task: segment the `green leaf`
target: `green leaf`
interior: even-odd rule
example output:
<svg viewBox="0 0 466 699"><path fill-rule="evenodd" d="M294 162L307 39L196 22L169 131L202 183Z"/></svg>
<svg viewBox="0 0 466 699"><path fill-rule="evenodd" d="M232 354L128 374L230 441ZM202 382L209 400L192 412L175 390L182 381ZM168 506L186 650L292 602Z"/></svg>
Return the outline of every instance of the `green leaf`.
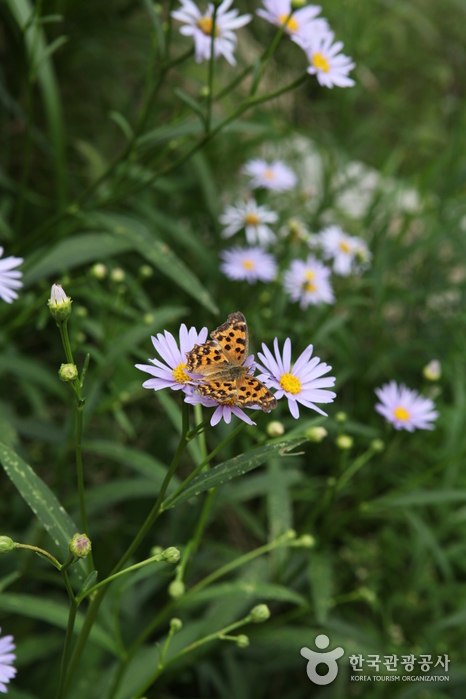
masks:
<svg viewBox="0 0 466 699"><path fill-rule="evenodd" d="M0 461L5 471L23 498L40 521L55 543L66 556L67 556L69 541L79 530L53 493L48 487L37 475L30 466L25 463L15 452L0 441ZM86 570L84 562L81 558L80 563L83 569Z"/></svg>
<svg viewBox="0 0 466 699"><path fill-rule="evenodd" d="M107 483L86 490L86 507L88 515L95 514L100 514L104 508L132 499L143 498L156 498L159 491L159 486L155 484L152 480L139 478L125 479L117 479ZM71 503L77 507L79 498L75 497Z"/></svg>
<svg viewBox="0 0 466 699"><path fill-rule="evenodd" d="M110 231L118 236L121 240L130 242L132 248L136 250L150 263L210 311L217 314L218 309L209 293L194 274L173 252L166 244L161 242L154 237L146 226L139 221L125 216L114 214L94 214L93 219L98 221Z"/></svg>
<svg viewBox="0 0 466 699"><path fill-rule="evenodd" d="M29 266L25 265L26 269L23 278L24 287L30 286L39 280L67 271L83 264L106 258L129 250L133 247L130 240L122 237L116 237L107 233L87 233L69 238L60 242L49 252L44 255L42 253L37 256L36 261Z"/></svg>
<svg viewBox="0 0 466 699"><path fill-rule="evenodd" d="M333 581L331 564L327 555L323 553L314 552L311 557L308 569L316 618L319 624L325 624L328 614L332 601Z"/></svg>
<svg viewBox="0 0 466 699"><path fill-rule="evenodd" d="M216 487L225 483L256 468L266 462L271 456L285 456L294 448L307 441L305 437L286 440L284 440L263 446L245 454L233 458L221 464L214 467L207 472L203 473L198 476L169 504L169 508L176 506L197 495L211 488Z"/></svg>
<svg viewBox="0 0 466 699"><path fill-rule="evenodd" d="M205 114L201 104L180 88L175 88L174 92L177 96L180 99L189 107L200 117L203 123L205 120Z"/></svg>
<svg viewBox="0 0 466 699"><path fill-rule="evenodd" d="M60 47L68 41L68 36L59 36L44 49L37 59L35 64L32 69L31 74L31 79L35 80L36 77L42 63L52 56L53 53L57 51Z"/></svg>
<svg viewBox="0 0 466 699"><path fill-rule="evenodd" d="M26 358L16 352L14 353L6 353L0 354L0 373L5 372L10 375L13 374L20 380L36 384L47 390L53 395L63 401L67 400L67 393L65 387L58 377L58 372L53 372L43 365L36 359Z"/></svg>
<svg viewBox="0 0 466 699"><path fill-rule="evenodd" d="M307 606L308 602L304 596L284 586L270 583L242 581L212 585L196 594L187 600L186 606L193 606L202 602L209 602L222 597L236 595L252 599L273 600L292 603L301 606ZM182 598L180 603L184 604Z"/></svg>
<svg viewBox="0 0 466 699"><path fill-rule="evenodd" d="M127 139L128 141L132 139L134 134L131 126L125 117L117 111L113 110L109 112L109 118L113 120L121 130Z"/></svg>
<svg viewBox="0 0 466 699"><path fill-rule="evenodd" d="M82 587L80 591L80 593L82 593L88 590L95 584L96 584L98 576L98 572L95 570L89 574L84 582Z"/></svg>
<svg viewBox="0 0 466 699"><path fill-rule="evenodd" d="M446 489L444 490L417 490L393 496L388 496L371 501L366 505L371 509L379 509L393 507L406 507L428 505L439 505L457 502L466 502L466 489Z"/></svg>
<svg viewBox="0 0 466 699"><path fill-rule="evenodd" d="M55 600L51 600L37 596L31 596L26 594L4 593L0 597L0 609L3 611L41 620L62 629L67 629L69 613L69 604ZM117 655L118 651L112 638L103 628L94 623L90 635L90 639L95 643L113 654ZM78 634L83 626L85 614L78 612L76 618L74 629L74 634Z"/></svg>

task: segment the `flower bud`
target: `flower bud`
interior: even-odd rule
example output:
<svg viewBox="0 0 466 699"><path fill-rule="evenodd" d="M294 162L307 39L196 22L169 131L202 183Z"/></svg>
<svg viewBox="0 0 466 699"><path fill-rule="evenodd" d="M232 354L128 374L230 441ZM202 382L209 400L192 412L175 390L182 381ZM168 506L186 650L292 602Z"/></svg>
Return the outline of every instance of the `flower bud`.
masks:
<svg viewBox="0 0 466 699"><path fill-rule="evenodd" d="M374 604L376 601L377 597L374 591L366 587L362 587L360 588L359 589L359 593L362 599L366 600L369 604Z"/></svg>
<svg viewBox="0 0 466 699"><path fill-rule="evenodd" d="M87 316L88 315L88 311L86 307L82 306L78 306L75 310L76 314L78 317L83 318Z"/></svg>
<svg viewBox="0 0 466 699"><path fill-rule="evenodd" d="M203 85L199 92L199 97L203 98L207 98L209 96L210 92L209 86L207 85Z"/></svg>
<svg viewBox="0 0 466 699"><path fill-rule="evenodd" d="M111 280L118 283L122 282L125 278L125 273L123 269L121 268L116 268L111 271L110 276Z"/></svg>
<svg viewBox="0 0 466 699"><path fill-rule="evenodd" d="M75 381L78 377L78 371L76 365L69 363L67 364L61 364L58 374L61 381L70 383Z"/></svg>
<svg viewBox="0 0 466 699"><path fill-rule="evenodd" d="M305 534L298 538L295 542L296 546L299 546L307 548L313 548L315 545L315 538L311 535L309 534Z"/></svg>
<svg viewBox="0 0 466 699"><path fill-rule="evenodd" d="M162 552L162 560L163 560L168 563L175 563L179 561L180 557L180 552L177 548L173 547L169 547Z"/></svg>
<svg viewBox="0 0 466 699"><path fill-rule="evenodd" d="M14 541L9 537L5 536L0 536L0 554L6 553L12 551L15 547Z"/></svg>
<svg viewBox="0 0 466 699"><path fill-rule="evenodd" d="M316 426L309 429L305 432L305 436L309 441L319 443L328 435L327 431L324 427L320 426Z"/></svg>
<svg viewBox="0 0 466 699"><path fill-rule="evenodd" d="M302 8L306 6L307 3L306 0L292 0L291 3L291 9L293 10L297 10Z"/></svg>
<svg viewBox="0 0 466 699"><path fill-rule="evenodd" d="M370 448L375 452L381 452L385 449L385 445L383 441L379 439L373 439L370 444Z"/></svg>
<svg viewBox="0 0 466 699"><path fill-rule="evenodd" d="M97 264L94 264L90 271L93 276L98 280L102 280L106 277L107 273L107 268L104 264L100 263L95 263Z"/></svg>
<svg viewBox="0 0 466 699"><path fill-rule="evenodd" d="M81 534L77 533L72 538L69 543L69 549L72 554L80 558L85 558L90 552L92 547L90 539L88 538L86 534Z"/></svg>
<svg viewBox="0 0 466 699"><path fill-rule="evenodd" d="M51 295L48 301L49 308L52 315L57 322L63 322L67 320L71 313L71 305L72 301L70 297L67 296L60 284L53 284L51 290Z"/></svg>
<svg viewBox="0 0 466 699"><path fill-rule="evenodd" d="M149 278L153 276L153 268L148 265L142 265L140 268L139 272L142 277Z"/></svg>
<svg viewBox="0 0 466 699"><path fill-rule="evenodd" d="M177 599L183 596L185 592L185 584L181 581L175 580L168 586L168 593L173 599Z"/></svg>
<svg viewBox="0 0 466 699"><path fill-rule="evenodd" d="M434 359L429 362L423 369L423 374L426 379L430 381L438 381L441 376L441 365L439 361Z"/></svg>
<svg viewBox="0 0 466 699"><path fill-rule="evenodd" d="M241 634L236 637L236 642L237 646L241 648L245 648L249 646L249 637L243 634Z"/></svg>
<svg viewBox="0 0 466 699"><path fill-rule="evenodd" d="M343 435L338 436L336 440L336 444L339 449L344 450L348 450L352 448L354 442L353 437L350 436L345 434L341 434Z"/></svg>
<svg viewBox="0 0 466 699"><path fill-rule="evenodd" d="M164 549L160 546L153 546L150 550L150 555L151 557L162 554L163 550Z"/></svg>
<svg viewBox="0 0 466 699"><path fill-rule="evenodd" d="M173 632L180 631L183 626L181 619L177 618L172 618L170 621L170 630Z"/></svg>
<svg viewBox="0 0 466 699"><path fill-rule="evenodd" d="M252 623L261 623L267 621L270 617L270 610L266 604L259 604L254 607L251 611L249 615Z"/></svg>
<svg viewBox="0 0 466 699"><path fill-rule="evenodd" d="M281 422L277 421L271 421L267 426L267 432L270 437L278 437L284 434L285 430L284 426Z"/></svg>
<svg viewBox="0 0 466 699"><path fill-rule="evenodd" d="M340 423L342 423L346 421L347 419L347 415L345 412L341 411L338 411L335 416L335 420Z"/></svg>

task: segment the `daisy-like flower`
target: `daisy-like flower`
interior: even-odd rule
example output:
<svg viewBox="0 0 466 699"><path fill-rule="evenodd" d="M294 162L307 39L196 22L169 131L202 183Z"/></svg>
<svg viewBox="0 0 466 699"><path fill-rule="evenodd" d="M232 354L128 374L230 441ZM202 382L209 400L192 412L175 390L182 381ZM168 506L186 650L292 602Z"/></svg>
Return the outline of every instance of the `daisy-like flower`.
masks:
<svg viewBox="0 0 466 699"><path fill-rule="evenodd" d="M223 261L220 267L221 271L229 278L237 281L248 281L251 285L257 281L261 281L266 283L274 281L277 275L277 264L273 255L266 253L261 247L255 247L245 248L237 247L221 252L220 256Z"/></svg>
<svg viewBox="0 0 466 699"><path fill-rule="evenodd" d="M22 276L22 272L13 269L23 263L23 258L19 258L11 256L0 260L0 296L6 303L11 303L19 296L15 290L20 288L24 285L19 280ZM0 247L0 259L3 254L3 247Z"/></svg>
<svg viewBox="0 0 466 699"><path fill-rule="evenodd" d="M371 254L364 240L358 237L347 235L339 226L333 225L323 230L318 237L318 243L322 248L324 257L328 259L333 259L333 270L337 275L347 276L353 271L360 271L368 266L371 258Z"/></svg>
<svg viewBox="0 0 466 699"><path fill-rule="evenodd" d="M14 640L12 635L7 635L0 639L0 692L5 693L8 691L6 686L10 681L11 679L15 677L17 670L12 665L17 656L12 652L15 648Z"/></svg>
<svg viewBox="0 0 466 699"><path fill-rule="evenodd" d="M304 39L312 33L329 31L329 26L326 20L322 18L315 19L322 9L320 6L312 5L308 5L293 12L285 28L285 32L291 36L299 36ZM291 0L263 0L264 9L257 9L257 14L271 23L281 28L285 23L292 10L291 4Z"/></svg>
<svg viewBox="0 0 466 699"><path fill-rule="evenodd" d="M263 353L257 353L262 365L257 365L258 369L263 372L257 377L264 382L269 389L277 389L275 396L279 401L284 395L287 399L290 411L294 418L299 418L299 403L306 407L311 408L326 417L326 413L316 406L315 403L332 403L337 394L326 389L335 385L335 377L329 377L321 378L333 368L320 361L318 357L311 358L313 346L309 345L291 367L291 340L286 338L283 348L283 352L281 356L277 337L274 342L275 357L264 343L262 345Z"/></svg>
<svg viewBox="0 0 466 699"><path fill-rule="evenodd" d="M252 245L257 244L265 246L277 239L275 235L267 224L274 223L278 220L278 214L268 209L264 206L258 206L254 199L250 199L244 203L239 202L234 206L228 205L219 219L222 224L226 226L222 232L223 238L228 238L234 235L244 227L248 244Z"/></svg>
<svg viewBox="0 0 466 699"><path fill-rule="evenodd" d="M172 13L172 17L185 24L180 29L180 33L186 36L193 36L195 47L195 59L198 63L204 60L210 60L211 56L214 5L210 2L204 15L192 0L181 0L181 7ZM234 0L224 0L216 11L213 48L215 60L222 54L231 65L235 65L234 51L237 43L237 38L234 31L247 24L251 21L252 15L248 14L238 17L238 9L228 11Z"/></svg>
<svg viewBox="0 0 466 699"><path fill-rule="evenodd" d="M306 71L312 75L316 75L318 81L321 85L332 89L334 85L338 87L350 87L355 84L354 80L348 77L349 72L356 66L350 57L340 53L344 43L340 41L333 43L334 37L334 33L330 31L319 33L308 33L305 38L299 35L292 38L305 52L308 58L310 65Z"/></svg>
<svg viewBox="0 0 466 699"><path fill-rule="evenodd" d="M398 385L393 379L391 382L382 386L382 388L378 388L374 391L381 402L375 405L375 410L379 413L398 430L404 429L408 431L412 432L416 429L434 429L432 422L437 418L439 414L435 409L435 405L433 401L420 395L417 391L409 389L404 384Z"/></svg>
<svg viewBox="0 0 466 699"><path fill-rule="evenodd" d="M156 358L148 360L154 365L137 364L135 367L155 377L144 381L143 388L157 390L168 388L175 390L181 390L189 394L193 392L193 378L186 373L186 353L193 349L195 344L205 344L209 330L205 327L199 332L192 326L188 332L186 325L182 323L179 333L180 348L171 333L167 331L152 338L153 345L165 364Z"/></svg>
<svg viewBox="0 0 466 699"><path fill-rule="evenodd" d="M324 264L310 254L305 262L298 259L292 261L289 270L286 271L283 277L283 283L285 291L290 295L291 301L295 302L300 301L300 305L302 309L307 308L310 304L315 305L322 303L330 304L335 302L333 290L329 279L331 272Z"/></svg>
<svg viewBox="0 0 466 699"><path fill-rule="evenodd" d="M251 177L250 186L254 188L262 187L271 190L283 192L292 189L297 184L297 178L294 172L286 165L281 161L274 161L269 163L261 159L252 159L245 164L242 169L243 173Z"/></svg>

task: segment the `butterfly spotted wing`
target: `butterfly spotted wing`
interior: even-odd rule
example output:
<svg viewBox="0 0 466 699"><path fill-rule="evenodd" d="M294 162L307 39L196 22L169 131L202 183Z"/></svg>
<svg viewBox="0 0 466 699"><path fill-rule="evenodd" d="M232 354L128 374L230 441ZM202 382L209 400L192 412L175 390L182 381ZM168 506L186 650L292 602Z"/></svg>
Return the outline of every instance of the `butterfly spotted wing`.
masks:
<svg viewBox="0 0 466 699"><path fill-rule="evenodd" d="M245 317L241 312L229 314L227 321L211 333L212 340L200 345L195 345L193 349L186 354L188 371L205 376L227 373L231 367L241 367L247 358L248 350L248 331Z"/></svg>

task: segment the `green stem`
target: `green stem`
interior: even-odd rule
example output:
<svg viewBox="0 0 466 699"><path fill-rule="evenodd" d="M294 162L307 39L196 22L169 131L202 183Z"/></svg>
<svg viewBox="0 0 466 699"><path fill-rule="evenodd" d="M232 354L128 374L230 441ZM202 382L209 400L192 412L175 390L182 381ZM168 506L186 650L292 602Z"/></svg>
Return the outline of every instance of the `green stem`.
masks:
<svg viewBox="0 0 466 699"><path fill-rule="evenodd" d="M256 92L263 76L272 56L276 49L285 31L287 25L292 15L292 11L291 11L268 47L261 61L261 64L258 73L253 82L250 94L252 97Z"/></svg>
<svg viewBox="0 0 466 699"><path fill-rule="evenodd" d="M59 686L57 699L62 699L65 684L66 670L68 663L71 650L71 645L73 634L77 610L77 602L72 589L68 576L67 569L74 559L74 557L71 553L67 561L62 567L62 575L68 594L70 602L70 607L64 646L60 674Z"/></svg>
<svg viewBox="0 0 466 699"><path fill-rule="evenodd" d="M47 557L45 558L49 559L53 566L59 570L61 570L62 566L59 562L53 555L46 551L36 546L32 545L22 544L15 541L14 547L20 549L26 549L31 550L35 552L40 556Z"/></svg>
<svg viewBox="0 0 466 699"><path fill-rule="evenodd" d="M337 491L341 490L352 477L371 459L375 452L371 447L366 452L356 459L344 470L342 474L337 481L335 488L336 492Z"/></svg>
<svg viewBox="0 0 466 699"><path fill-rule="evenodd" d="M84 405L82 400L78 403L76 416L77 420L76 433L76 458L77 474L79 501L81 520L83 531L89 539L89 531L87 521L85 502L84 479L83 471L82 452L83 411ZM94 570L94 566L92 552L90 551L87 557L89 573Z"/></svg>

